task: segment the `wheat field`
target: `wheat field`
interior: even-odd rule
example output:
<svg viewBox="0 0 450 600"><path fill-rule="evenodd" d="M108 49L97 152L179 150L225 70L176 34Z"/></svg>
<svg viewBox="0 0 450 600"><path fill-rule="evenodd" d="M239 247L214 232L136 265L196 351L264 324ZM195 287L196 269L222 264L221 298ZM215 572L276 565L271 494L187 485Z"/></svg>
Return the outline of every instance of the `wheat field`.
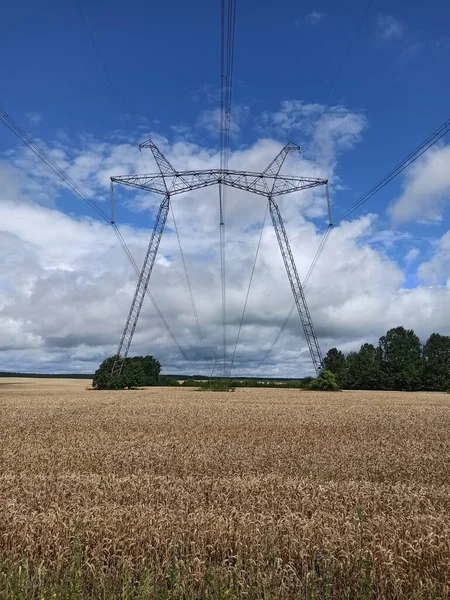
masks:
<svg viewBox="0 0 450 600"><path fill-rule="evenodd" d="M98 392L86 390L87 381L63 380L0 379L0 599L94 598L319 599L393 598L398 599L442 599L450 597L450 396L445 394L368 392L325 393L280 389L238 389L233 393L198 392L191 388L158 388L121 392Z"/></svg>

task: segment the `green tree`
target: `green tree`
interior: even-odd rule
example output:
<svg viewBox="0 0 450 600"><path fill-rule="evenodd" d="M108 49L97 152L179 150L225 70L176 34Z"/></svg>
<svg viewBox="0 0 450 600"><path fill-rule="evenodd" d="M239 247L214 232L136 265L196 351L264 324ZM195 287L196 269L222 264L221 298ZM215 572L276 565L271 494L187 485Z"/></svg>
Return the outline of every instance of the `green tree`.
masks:
<svg viewBox="0 0 450 600"><path fill-rule="evenodd" d="M428 390L443 391L450 389L450 337L442 335L436 333L432 333L425 344L423 350L424 365L423 382L424 388Z"/></svg>
<svg viewBox="0 0 450 600"><path fill-rule="evenodd" d="M347 357L347 384L350 389L383 389L383 376L381 368L381 350L371 344L366 343L361 346L359 352L350 353Z"/></svg>
<svg viewBox="0 0 450 600"><path fill-rule="evenodd" d="M339 386L342 387L346 386L347 376L347 365L346 358L343 352L335 348L331 348L327 353L323 360L325 369L333 373Z"/></svg>
<svg viewBox="0 0 450 600"><path fill-rule="evenodd" d="M385 381L386 387L397 390L416 390L421 388L423 369L423 364L421 342L413 330L407 330L403 327L396 327L388 331L386 335L380 338L379 343L379 347L381 355L381 365Z"/></svg>
<svg viewBox="0 0 450 600"><path fill-rule="evenodd" d="M327 370L323 370L316 379L313 379L309 385L310 390L334 391L338 391L340 389L333 372Z"/></svg>
<svg viewBox="0 0 450 600"><path fill-rule="evenodd" d="M158 380L161 367L160 363L153 356L146 356L132 357L125 359L120 376L112 376L111 373L116 357L112 356L104 360L95 373L93 379L93 385L94 389L130 389L142 386L153 386L158 384Z"/></svg>

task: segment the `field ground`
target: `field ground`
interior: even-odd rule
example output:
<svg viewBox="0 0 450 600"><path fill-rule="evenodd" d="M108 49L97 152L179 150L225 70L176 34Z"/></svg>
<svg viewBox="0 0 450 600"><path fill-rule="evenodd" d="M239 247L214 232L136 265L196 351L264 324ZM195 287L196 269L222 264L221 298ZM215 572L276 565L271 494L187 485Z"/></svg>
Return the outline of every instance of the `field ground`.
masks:
<svg viewBox="0 0 450 600"><path fill-rule="evenodd" d="M126 392L89 392L84 380L1 379L0 384L0 599L56 598L178 598L271 598L352 599L360 598L436 599L450 598L450 396L445 394L366 392L324 393L294 390L237 389L234 393L199 392L190 388L155 388Z"/></svg>

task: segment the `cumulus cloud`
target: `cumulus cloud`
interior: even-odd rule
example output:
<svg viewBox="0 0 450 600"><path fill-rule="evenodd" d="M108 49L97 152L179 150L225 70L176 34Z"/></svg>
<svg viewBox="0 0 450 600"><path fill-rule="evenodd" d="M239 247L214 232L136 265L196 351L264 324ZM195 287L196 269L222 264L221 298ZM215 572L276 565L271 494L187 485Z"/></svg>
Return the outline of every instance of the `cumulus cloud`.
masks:
<svg viewBox="0 0 450 600"><path fill-rule="evenodd" d="M418 270L418 274L420 278L427 282L434 284L442 283L446 281L448 286L450 283L450 231L447 231L434 245L434 252L431 259L421 264Z"/></svg>
<svg viewBox="0 0 450 600"><path fill-rule="evenodd" d="M435 223L442 220L444 208L450 201L450 171L448 167L450 163L450 145L432 148L417 161L406 171L403 183L403 190L401 194L392 204L389 209L392 220L397 223L412 221L421 221Z"/></svg>
<svg viewBox="0 0 450 600"><path fill-rule="evenodd" d="M308 151L308 157L311 157L313 163L325 166L329 172L333 169L340 153L349 150L361 140L362 135L368 124L366 117L360 112L351 110L346 107L338 105L329 107L319 104L306 103L296 100L288 100L281 103L280 108L272 113L267 112L262 114L258 127L260 133L275 137L298 136L309 138Z"/></svg>
<svg viewBox="0 0 450 600"><path fill-rule="evenodd" d="M127 315L137 279L109 226L86 214L73 196L42 169L27 151L15 150L1 166L7 184L0 191L0 364L3 370L92 371L104 356L114 353ZM446 333L450 325L449 285L404 289L404 275L397 263L386 256L384 248L403 241L402 234L390 235L380 228L376 215L370 215L342 223L333 231L306 289L307 299L323 349L336 345L346 350L355 349L363 340L375 341L388 327L400 324L415 328L422 337L434 330ZM295 313L268 362L258 371L258 364L274 338L291 305L292 297L274 232L268 219L264 230L251 293L236 355L237 373L261 373L284 376L312 374L311 362L298 317ZM146 298L132 346L132 353L153 353L160 359L166 372L206 372L201 345L198 340L173 223L170 216L151 279L151 290L191 362L185 363L150 302ZM173 205L209 358L221 353L221 313L219 231L217 188L208 188L173 198ZM328 110L316 105L284 103L277 114L265 116L268 128L277 122L287 129L293 111L300 126L304 115L319 117L312 134L313 151L306 158L289 157L285 171L318 177L337 174L340 153L350 150L358 141L366 124L365 117L341 107ZM227 198L227 252L228 354L232 353L266 206L264 199L230 189ZM48 148L74 179L101 198L107 198L110 175L143 171L142 159L131 141L114 142L86 137L74 147L63 141ZM326 200L322 187L279 199L301 278L306 274L319 244L326 219ZM116 186L118 219L121 229L138 264L142 264L159 198ZM156 134L155 140L177 169L213 168L220 162L217 148L179 139L174 142ZM264 169L283 145L267 133L250 146L232 152L230 168ZM147 151L144 159L147 169L155 171ZM436 262L429 272L446 268ZM46 189L45 202L39 193Z"/></svg>

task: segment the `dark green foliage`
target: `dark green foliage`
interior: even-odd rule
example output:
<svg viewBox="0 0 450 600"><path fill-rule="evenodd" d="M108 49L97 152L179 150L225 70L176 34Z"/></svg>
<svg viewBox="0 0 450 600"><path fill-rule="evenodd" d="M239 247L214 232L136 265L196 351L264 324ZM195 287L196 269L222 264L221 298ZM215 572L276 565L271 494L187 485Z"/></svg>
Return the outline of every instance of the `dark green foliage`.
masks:
<svg viewBox="0 0 450 600"><path fill-rule="evenodd" d="M450 387L450 337L438 334L432 333L423 347L418 337L413 330L407 330L401 326L388 330L385 336L381 336L377 348L371 344L363 344L358 352L353 352L345 357L345 369L342 360L343 354L334 348L329 351L324 360L325 367L335 373L337 382L349 389L379 389L412 391L416 390L445 391Z"/></svg>
<svg viewBox="0 0 450 600"><path fill-rule="evenodd" d="M202 380L186 379L182 384L182 386L187 387L193 387L198 388L202 384Z"/></svg>
<svg viewBox="0 0 450 600"><path fill-rule="evenodd" d="M339 391L340 389L334 374L330 371L324 369L317 378L312 380L309 385L309 389L313 390L330 391Z"/></svg>
<svg viewBox="0 0 450 600"><path fill-rule="evenodd" d="M423 379L424 387L428 390L445 390L450 388L450 337L441 335L433 332L430 336L423 349L424 366Z"/></svg>
<svg viewBox="0 0 450 600"><path fill-rule="evenodd" d="M304 389L308 388L309 383L314 378L308 377L300 380L264 380L260 381L256 380L233 380L232 384L234 387L255 388L287 388L294 389L299 388Z"/></svg>
<svg viewBox="0 0 450 600"><path fill-rule="evenodd" d="M27 372L29 373L21 372L0 372L0 378L6 377L23 378L38 378L65 379L92 379L93 375L90 373L35 373Z"/></svg>
<svg viewBox="0 0 450 600"><path fill-rule="evenodd" d="M104 360L94 375L93 380L93 389L131 389L144 386L151 386L158 385L159 374L161 369L160 363L151 356L137 357L133 357L125 359L120 376L112 376L111 373L115 359L115 355Z"/></svg>
<svg viewBox="0 0 450 600"><path fill-rule="evenodd" d="M388 389L414 391L421 388L423 371L422 349L420 340L413 330L407 330L401 326L389 330L386 335L380 338L379 342L379 346L381 353L381 362L382 368L385 378L385 385Z"/></svg>
<svg viewBox="0 0 450 600"><path fill-rule="evenodd" d="M331 348L327 353L327 354L324 358L324 366L326 370L331 371L336 376L336 381L340 387L344 387L346 385L347 373L347 362L344 353L336 348Z"/></svg>
<svg viewBox="0 0 450 600"><path fill-rule="evenodd" d="M226 379L211 379L211 380L199 382L200 385L198 386L201 391L215 391L222 392L220 391L229 392L233 392L235 388L230 380Z"/></svg>
<svg viewBox="0 0 450 600"><path fill-rule="evenodd" d="M158 379L158 381L157 385L160 386L166 386L170 387L174 386L178 387L181 385L177 379L171 376L165 375L160 375Z"/></svg>
<svg viewBox="0 0 450 600"><path fill-rule="evenodd" d="M299 380L260 380L254 379L232 380L231 383L231 387L236 388L285 388L304 389L308 389L309 384L313 377L307 377ZM187 379L181 384L185 387L194 387L198 388L203 386L205 383L205 379ZM216 381L219 379L211 378L207 381Z"/></svg>
<svg viewBox="0 0 450 600"><path fill-rule="evenodd" d="M347 370L345 384L348 389L360 389L371 390L383 388L383 373L381 367L381 352L379 348L375 348L372 344L367 343L362 345L359 352L350 353L347 357Z"/></svg>

